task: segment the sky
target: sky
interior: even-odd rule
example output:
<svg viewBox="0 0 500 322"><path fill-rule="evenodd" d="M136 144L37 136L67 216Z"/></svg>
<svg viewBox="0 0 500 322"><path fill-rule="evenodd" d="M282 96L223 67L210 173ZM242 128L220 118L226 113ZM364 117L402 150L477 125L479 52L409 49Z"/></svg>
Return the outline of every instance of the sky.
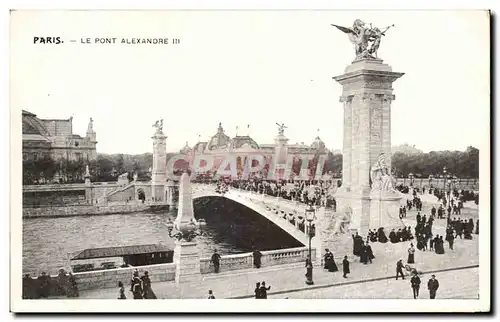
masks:
<svg viewBox="0 0 500 322"><path fill-rule="evenodd" d="M318 134L330 150L342 149L343 106L339 99L343 88L331 78L342 74L354 58L354 50L346 35L330 25L350 26L358 18L377 27L395 25L382 40L378 55L397 72L406 73L392 85L396 99L392 104L392 145L409 143L424 151L439 150L465 150L468 145L479 147L488 144L490 99L489 16L481 11L305 11L55 11L51 12L21 11L11 13L11 107L14 120L23 108L42 118L73 118L73 132L84 137L90 116L94 121L98 152L134 154L152 152L153 122L163 118L168 152L176 152L188 142L192 146L200 139L205 142L216 133L219 121L229 136L248 134L259 144L272 144L278 131L276 123L284 123L290 143L303 142L310 145ZM136 38L179 38L180 45L81 44L81 39L97 37ZM33 44L33 36L60 36L64 45Z"/></svg>

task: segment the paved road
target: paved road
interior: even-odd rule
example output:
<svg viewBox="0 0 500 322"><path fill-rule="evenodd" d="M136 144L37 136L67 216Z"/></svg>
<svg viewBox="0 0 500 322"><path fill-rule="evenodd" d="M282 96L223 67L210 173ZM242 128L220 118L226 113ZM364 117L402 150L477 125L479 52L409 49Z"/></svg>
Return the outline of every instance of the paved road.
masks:
<svg viewBox="0 0 500 322"><path fill-rule="evenodd" d="M288 298L291 299L412 299L413 295L409 279L402 280L389 279L385 280L356 284L344 285L282 294L270 295L269 298L280 299ZM435 273L436 277L440 283L440 287L437 293L436 299L478 299L479 281L479 268L472 268L447 272ZM430 276L427 274L422 277L422 284L419 298L424 299L428 299L429 295L426 284Z"/></svg>

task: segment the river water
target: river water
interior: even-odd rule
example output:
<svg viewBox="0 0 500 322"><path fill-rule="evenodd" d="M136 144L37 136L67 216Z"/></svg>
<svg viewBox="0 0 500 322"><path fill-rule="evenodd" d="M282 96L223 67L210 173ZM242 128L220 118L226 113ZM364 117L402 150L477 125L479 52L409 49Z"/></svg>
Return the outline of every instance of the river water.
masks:
<svg viewBox="0 0 500 322"><path fill-rule="evenodd" d="M168 235L165 223L169 217L174 217L174 213L141 213L98 216L79 216L59 218L29 218L23 219L23 272L36 276L44 271L50 274L56 274L60 268L68 267L69 254L90 248L121 246L162 243L174 247L174 241ZM253 247L263 250L280 249L303 246L299 242L264 217L245 207L230 200L218 197L197 199L194 203L195 215L196 219L203 218L208 222L203 235L197 238L198 245L202 257L209 257L216 248L221 255L241 253L252 251Z"/></svg>

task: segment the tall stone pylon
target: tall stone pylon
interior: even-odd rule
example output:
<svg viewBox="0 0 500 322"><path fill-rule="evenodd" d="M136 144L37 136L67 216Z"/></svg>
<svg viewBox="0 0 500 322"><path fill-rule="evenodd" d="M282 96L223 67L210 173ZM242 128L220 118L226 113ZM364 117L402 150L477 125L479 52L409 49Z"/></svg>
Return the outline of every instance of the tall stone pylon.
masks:
<svg viewBox="0 0 500 322"><path fill-rule="evenodd" d="M377 162L385 156L384 179L390 177L391 161L391 103L394 99L392 83L405 74L393 72L391 67L379 59L371 58L356 60L346 68L344 74L332 78L342 85L343 89L340 100L343 104L344 115L342 185L336 195L338 211L350 213L351 219L351 230L360 232L364 236L369 229L387 228L401 225L399 218L399 206L402 196L393 189L386 191L372 187L373 175L378 173L374 167ZM381 178L377 176L377 181Z"/></svg>
<svg viewBox="0 0 500 322"><path fill-rule="evenodd" d="M195 239L190 237L194 234L195 224L194 211L190 178L187 173L183 173L180 179L178 213L174 225L176 231L182 234L178 237L174 251L174 261L176 264L176 272L175 279L176 283L189 282L201 280L200 257L198 248Z"/></svg>
<svg viewBox="0 0 500 322"><path fill-rule="evenodd" d="M160 201L165 201L166 169L166 137L163 132L163 125L159 126L159 122L157 122L156 131L152 138L153 142L153 161L151 187L151 195L153 200Z"/></svg>

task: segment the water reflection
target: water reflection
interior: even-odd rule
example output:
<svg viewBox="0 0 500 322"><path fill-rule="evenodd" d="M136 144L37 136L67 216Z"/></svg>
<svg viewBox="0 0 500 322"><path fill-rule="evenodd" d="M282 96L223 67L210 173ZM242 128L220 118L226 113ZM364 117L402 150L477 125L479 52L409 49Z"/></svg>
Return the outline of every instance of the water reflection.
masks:
<svg viewBox="0 0 500 322"><path fill-rule="evenodd" d="M136 214L97 216L84 216L61 218L29 218L23 219L23 272L37 275L43 271L54 274L62 267L67 267L69 263L69 254L90 248L162 243L174 247L174 241L169 237L165 224L168 217L176 217L171 213L134 213ZM251 251L254 247L265 250L302 246L296 240L264 217L237 203L223 198L203 198L195 201L194 206L196 218L204 218L207 224L203 230L204 234L197 239L201 256L206 257L210 256L215 248L222 254L232 254Z"/></svg>

